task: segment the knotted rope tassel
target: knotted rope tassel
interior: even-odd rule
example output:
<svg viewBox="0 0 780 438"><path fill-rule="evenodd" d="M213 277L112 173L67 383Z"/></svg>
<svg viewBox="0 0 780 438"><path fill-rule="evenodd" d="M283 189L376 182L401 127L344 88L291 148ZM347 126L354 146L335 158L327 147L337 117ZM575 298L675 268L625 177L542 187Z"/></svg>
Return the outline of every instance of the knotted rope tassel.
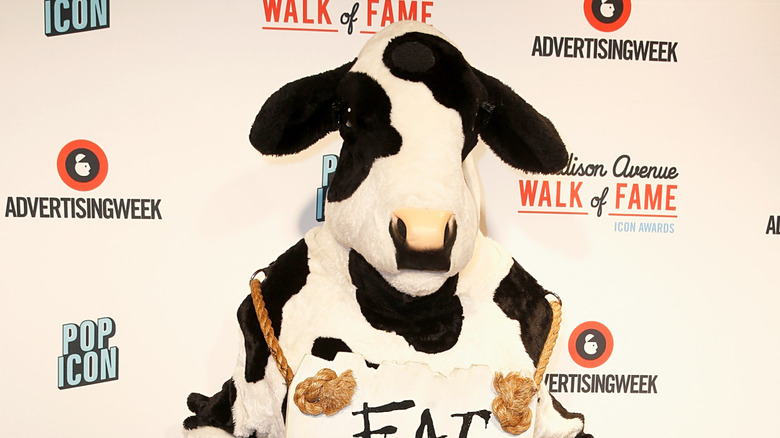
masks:
<svg viewBox="0 0 780 438"><path fill-rule="evenodd" d="M553 313L553 318L550 329L537 365L533 380L514 372L508 373L506 377L501 373L495 373L493 385L498 394L492 404L493 413L505 431L512 434L518 435L529 429L533 415L529 407L531 402L542 382L543 377L559 334L561 319L561 304L558 300L550 302Z"/></svg>
<svg viewBox="0 0 780 438"><path fill-rule="evenodd" d="M515 372L510 372L506 377L501 373L495 373L493 384L498 394L492 404L492 409L503 430L512 434L518 435L526 431L530 427L533 415L529 407L531 401L537 392L537 388L532 380Z"/></svg>
<svg viewBox="0 0 780 438"><path fill-rule="evenodd" d="M318 415L323 413L328 416L336 414L342 409L350 404L356 385L356 381L351 370L347 370L338 377L332 369L324 368L312 376L299 383L296 387L293 399L295 403L303 413L311 415Z"/></svg>
<svg viewBox="0 0 780 438"><path fill-rule="evenodd" d="M313 377L308 378L298 384L295 390L293 399L295 403L304 414L317 415L321 414L332 415L349 405L356 389L356 382L351 370L347 370L339 376L332 370L326 368L321 370ZM278 368L288 388L292 382L294 377L293 372L290 368L276 337L262 296L260 281L253 277L250 283L251 293L256 314L265 340Z"/></svg>

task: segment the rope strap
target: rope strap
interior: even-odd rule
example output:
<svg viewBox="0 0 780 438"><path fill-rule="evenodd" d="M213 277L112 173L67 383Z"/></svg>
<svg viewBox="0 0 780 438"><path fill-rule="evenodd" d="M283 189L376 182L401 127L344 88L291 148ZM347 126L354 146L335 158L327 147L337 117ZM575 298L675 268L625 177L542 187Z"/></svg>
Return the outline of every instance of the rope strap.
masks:
<svg viewBox="0 0 780 438"><path fill-rule="evenodd" d="M329 416L338 412L350 403L356 387L356 382L351 370L347 370L339 376L332 370L326 368L321 370L313 377L307 378L296 386L293 400L303 413L311 415L318 415L324 413ZM294 376L293 372L290 368L276 337L262 296L260 281L253 278L250 282L252 299L260 327L270 352L274 359L276 364L288 387L292 383Z"/></svg>
<svg viewBox="0 0 780 438"><path fill-rule="evenodd" d="M540 387L547 366L549 362L560 331L561 315L561 304L558 300L550 302L553 313L551 327L541 353L533 380L514 372L508 373L506 377L500 372L495 374L493 384L495 389L498 394L492 404L493 413L501 425L502 429L509 433L519 435L530 428L532 417L532 413L529 407L530 403Z"/></svg>
<svg viewBox="0 0 780 438"><path fill-rule="evenodd" d="M288 364L280 346L277 338L274 333L272 325L262 296L260 282L257 278L250 281L252 299L261 330L271 354L275 360L277 366L288 387L292 382L294 375Z"/></svg>

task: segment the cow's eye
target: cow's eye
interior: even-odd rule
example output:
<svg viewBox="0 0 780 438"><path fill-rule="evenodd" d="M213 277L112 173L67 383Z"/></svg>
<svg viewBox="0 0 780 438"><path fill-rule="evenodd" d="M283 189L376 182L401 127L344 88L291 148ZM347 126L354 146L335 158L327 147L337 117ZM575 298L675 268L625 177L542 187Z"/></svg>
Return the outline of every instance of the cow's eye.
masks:
<svg viewBox="0 0 780 438"><path fill-rule="evenodd" d="M345 106L340 117L341 124L346 128L352 128L354 125L354 115L351 107Z"/></svg>

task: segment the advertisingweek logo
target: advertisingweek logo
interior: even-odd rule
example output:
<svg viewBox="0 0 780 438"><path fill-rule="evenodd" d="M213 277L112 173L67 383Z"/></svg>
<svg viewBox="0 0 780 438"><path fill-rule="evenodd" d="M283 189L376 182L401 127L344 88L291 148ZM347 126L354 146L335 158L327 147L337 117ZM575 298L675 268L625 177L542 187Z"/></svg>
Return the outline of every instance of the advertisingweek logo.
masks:
<svg viewBox="0 0 780 438"><path fill-rule="evenodd" d="M57 161L57 169L60 176L64 183L75 190L84 191L92 190L99 186L105 179L108 171L108 161L106 156L102 149L96 144L87 140L74 140L66 145L60 152Z"/></svg>
<svg viewBox="0 0 780 438"><path fill-rule="evenodd" d="M5 218L90 219L162 219L160 207L161 199L121 198L108 197L100 198L72 197L67 196L7 196L6 201ZM79 139L67 143L60 151L57 157L56 166L60 178L69 188L82 192L94 190L105 181L109 168L107 156L97 144L89 140Z"/></svg>
<svg viewBox="0 0 780 438"><path fill-rule="evenodd" d="M536 35L532 43L531 56L542 57L569 58L603 60L647 61L674 63L678 62L677 52L678 42L666 41L661 39L645 40L592 37ZM614 32L622 28L627 22L631 13L631 0L585 0L584 5L584 16L587 21L594 29L604 33Z"/></svg>
<svg viewBox="0 0 780 438"><path fill-rule="evenodd" d="M766 229L765 234L780 235L780 215L770 215L768 220Z"/></svg>
<svg viewBox="0 0 780 438"><path fill-rule="evenodd" d="M611 32L620 29L627 21L630 15L631 9L631 0L585 0L584 5L584 11L587 21L595 28L603 32Z"/></svg>
<svg viewBox="0 0 780 438"><path fill-rule="evenodd" d="M109 317L103 317L96 321L86 320L79 324L70 323L62 325L62 355L58 359L58 389L65 389L116 380L119 378L119 352L118 347L109 345L109 339L116 334L116 325L113 319Z"/></svg>
<svg viewBox="0 0 780 438"><path fill-rule="evenodd" d="M651 374L577 373L549 373L545 375L544 381L551 393L595 393L654 394L658 393L657 383L658 375ZM614 348L614 340L611 332L604 324L594 321L588 321L577 326L570 335L568 349L570 356L576 364L584 368L594 369L603 366L611 356Z"/></svg>
<svg viewBox="0 0 780 438"><path fill-rule="evenodd" d="M614 342L611 333L607 327L598 322L590 321L579 325L570 336L568 348L571 358L579 365L588 368L594 368L603 364L608 360L612 353Z"/></svg>

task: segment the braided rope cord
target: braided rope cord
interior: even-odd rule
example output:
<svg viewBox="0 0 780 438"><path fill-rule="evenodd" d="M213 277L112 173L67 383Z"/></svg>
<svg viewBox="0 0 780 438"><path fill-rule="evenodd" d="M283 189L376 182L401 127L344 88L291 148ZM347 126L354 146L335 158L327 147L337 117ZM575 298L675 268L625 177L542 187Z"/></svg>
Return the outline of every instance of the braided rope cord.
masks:
<svg viewBox="0 0 780 438"><path fill-rule="evenodd" d="M562 318L562 303L558 300L549 302L553 312L553 317L550 329L541 354L538 363L537 369L534 376L534 380L537 388L541 385L545 372L551 358L552 352L556 344L559 335Z"/></svg>
<svg viewBox="0 0 780 438"><path fill-rule="evenodd" d="M262 295L260 281L257 279L252 279L250 283L251 289L251 293L255 310L260 326L262 332L270 352L273 357L280 372L284 379L287 386L291 384L294 377L293 371L291 370L280 346L277 338L274 333L271 321L268 314Z"/></svg>

